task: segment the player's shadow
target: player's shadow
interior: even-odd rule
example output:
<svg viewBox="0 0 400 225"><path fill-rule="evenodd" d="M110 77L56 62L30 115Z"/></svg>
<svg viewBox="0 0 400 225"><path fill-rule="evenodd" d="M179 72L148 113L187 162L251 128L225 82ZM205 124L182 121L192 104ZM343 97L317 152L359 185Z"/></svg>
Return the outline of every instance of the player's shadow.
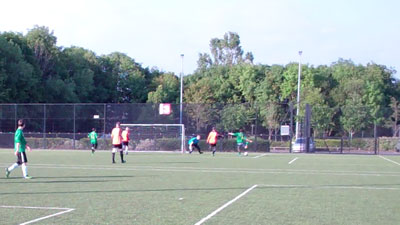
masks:
<svg viewBox="0 0 400 225"><path fill-rule="evenodd" d="M200 162L196 162L190 161L190 162L188 161L184 162L186 161L178 162L165 161L161 162L150 162L145 164L160 164L158 163L165 164L197 164Z"/></svg>
<svg viewBox="0 0 400 225"><path fill-rule="evenodd" d="M117 176L69 176L59 177L61 176L53 177L35 177L31 180L26 180L20 177L18 177L0 178L0 180L8 180L8 182L3 182L5 183L4 184L17 183L31 184L46 183L98 183L107 182L124 181L124 180L120 178L127 178L148 177L156 177L155 175L149 176L137 176L127 175L121 176L115 175ZM75 180L77 179L86 179L84 180ZM73 180L65 180L67 179L75 179ZM112 178L118 178L116 179L110 179ZM3 184L1 182L0 185ZM107 178L105 179L102 178ZM48 179L53 179L51 180Z"/></svg>
<svg viewBox="0 0 400 225"><path fill-rule="evenodd" d="M130 178L137 177L139 176L127 175L115 175L103 176L105 175L99 176L95 176L96 175L92 176L60 176L62 177L58 176L52 177L51 176L47 177L35 177L35 179L54 179L61 178L78 179L83 178L90 179L107 178Z"/></svg>
<svg viewBox="0 0 400 225"><path fill-rule="evenodd" d="M20 183L27 184L41 184L62 183L97 183L110 182L114 182L118 181L119 182L124 180L63 180L45 181L36 181L39 179L37 178L34 179L29 181L28 182L24 180L7 182L3 184L8 184L12 183L16 184Z"/></svg>
<svg viewBox="0 0 400 225"><path fill-rule="evenodd" d="M133 193L160 192L167 192L180 191L178 192L187 191L212 191L239 190L244 190L248 188L249 187L229 187L225 188L188 188L166 189L138 189L134 190L130 189L116 190L96 190L74 191L68 191L52 192L54 191L48 192L44 191L36 192L30 192L18 193L18 194L28 195L45 194L49 195L50 194L55 194L53 195L60 194L89 194L94 193L92 194L105 193ZM5 193L1 193L0 191L0 194L5 195L10 194L8 195L17 194L12 192Z"/></svg>
<svg viewBox="0 0 400 225"><path fill-rule="evenodd" d="M292 184L294 185L287 184L289 185L270 185L272 186L265 185L261 185L256 188L259 189L322 189L327 188L325 189L336 188L355 188L353 189L361 188L365 188L365 189L369 188L373 189L374 188L398 188L399 185L400 187L400 184L395 184L391 183L393 184L331 184L323 185L325 184L315 185L300 185Z"/></svg>

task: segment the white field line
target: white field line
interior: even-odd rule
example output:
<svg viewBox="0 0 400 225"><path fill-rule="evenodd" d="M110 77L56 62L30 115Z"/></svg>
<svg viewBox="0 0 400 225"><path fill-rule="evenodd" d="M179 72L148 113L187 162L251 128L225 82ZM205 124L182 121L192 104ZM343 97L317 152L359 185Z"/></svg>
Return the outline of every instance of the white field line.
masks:
<svg viewBox="0 0 400 225"><path fill-rule="evenodd" d="M38 207L20 206L0 206L0 208L15 208L32 209L37 209L54 210L63 210L63 211L46 216L42 217L32 220L19 224L21 225L25 225L40 221L41 220L47 219L53 217L66 213L70 212L76 209L69 208L65 208L49 207Z"/></svg>
<svg viewBox="0 0 400 225"><path fill-rule="evenodd" d="M299 158L297 157L295 158L288 163L289 164L291 164Z"/></svg>
<svg viewBox="0 0 400 225"><path fill-rule="evenodd" d="M202 224L209 219L225 208L227 207L242 197L252 190L258 186L259 185L254 185L248 189L233 199L223 205L211 213L207 216L203 218L198 222L194 225L200 225Z"/></svg>
<svg viewBox="0 0 400 225"><path fill-rule="evenodd" d="M375 190L400 190L400 188L392 187L384 187L364 186L349 186L331 185L333 186L327 185L288 185L270 184L259 184L259 187L263 187L280 188L299 188L318 189L356 189Z"/></svg>
<svg viewBox="0 0 400 225"><path fill-rule="evenodd" d="M261 154L263 155L259 155L252 158L259 158L267 155L269 154Z"/></svg>
<svg viewBox="0 0 400 225"><path fill-rule="evenodd" d="M33 164L29 164L31 168L54 169L65 169L88 170L107 170L130 171L147 171L170 172L189 172L212 173L232 173L255 174L284 174L291 175L289 174L310 175L325 175L348 176L379 176L400 177L400 172L388 172L354 171L331 171L327 170L323 171L313 170L297 170L259 169L252 169L244 168L239 170L234 168L201 168L191 167L190 169L187 167L153 167L149 166L137 167L97 167L62 165L56 165L42 166Z"/></svg>
<svg viewBox="0 0 400 225"><path fill-rule="evenodd" d="M378 156L383 159L398 165L400 165L400 163L397 162L389 159L380 155Z"/></svg>
<svg viewBox="0 0 400 225"><path fill-rule="evenodd" d="M92 165L95 166L99 166L98 169L108 168L115 169L139 170L140 169L146 170L147 169L166 169L167 172L169 168L170 169L193 170L214 170L218 171L218 170L222 171L227 170L229 171L238 170L237 168L225 167L183 167L167 166L169 167L161 166L128 166L126 163L124 166L110 165L102 165ZM275 171L280 172L278 171L285 172L311 172L334 173L350 173L383 174L387 174L400 175L400 172L394 172L372 171L361 171L341 170L335 171L337 170L320 170L298 169L270 169L248 168L242 168L239 170L248 171L261 171L266 172ZM86 165L86 166L71 164L30 164L30 166L34 166L37 168L41 168L41 166L52 166L49 168L58 167L63 168L67 167L78 168L84 168L93 166L91 165ZM4 163L0 163L0 166L7 166L10 164Z"/></svg>

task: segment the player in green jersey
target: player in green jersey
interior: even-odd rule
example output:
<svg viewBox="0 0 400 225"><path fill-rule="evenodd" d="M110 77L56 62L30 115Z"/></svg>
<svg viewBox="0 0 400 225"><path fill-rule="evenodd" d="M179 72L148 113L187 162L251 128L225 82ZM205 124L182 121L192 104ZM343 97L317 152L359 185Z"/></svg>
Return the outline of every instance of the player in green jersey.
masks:
<svg viewBox="0 0 400 225"><path fill-rule="evenodd" d="M92 132L89 133L88 136L90 138L91 146L92 154L94 154L94 153L97 148L97 140L98 136L96 132L96 129L94 128L92 128Z"/></svg>
<svg viewBox="0 0 400 225"><path fill-rule="evenodd" d="M248 143L253 141L249 140L251 139L247 139L246 135L244 134L243 129L240 129L239 132L232 133L228 133L228 134L236 137L237 146L237 150L239 155L241 154L242 149L247 149Z"/></svg>
<svg viewBox="0 0 400 225"><path fill-rule="evenodd" d="M24 137L23 130L25 126L24 120L20 119L19 121L18 119L18 128L15 133L14 141L15 147L15 154L17 157L17 162L10 166L10 167L6 168L6 177L8 178L12 170L13 170L19 166L21 166L23 174L24 179L29 179L33 178L29 176L27 172L27 165L28 159L27 159L25 150L27 149L27 150L31 151L30 147L26 144L26 141Z"/></svg>

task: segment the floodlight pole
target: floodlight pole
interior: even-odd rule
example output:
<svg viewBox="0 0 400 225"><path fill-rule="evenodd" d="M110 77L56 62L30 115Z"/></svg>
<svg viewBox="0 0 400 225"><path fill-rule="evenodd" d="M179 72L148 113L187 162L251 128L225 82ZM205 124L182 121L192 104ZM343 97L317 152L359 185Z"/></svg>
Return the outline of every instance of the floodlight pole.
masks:
<svg viewBox="0 0 400 225"><path fill-rule="evenodd" d="M182 54L180 55L182 60L181 59L182 65L180 77L180 118L179 123L182 124L182 112L183 108L182 110L183 96L183 75L184 73L183 68L184 68L183 66L184 54Z"/></svg>
<svg viewBox="0 0 400 225"><path fill-rule="evenodd" d="M295 136L297 140L299 137L299 133L300 129L299 124L299 119L300 101L300 93L301 71L301 59L302 51L300 51L298 52L299 56L298 74L298 77L297 101L296 120L296 134Z"/></svg>

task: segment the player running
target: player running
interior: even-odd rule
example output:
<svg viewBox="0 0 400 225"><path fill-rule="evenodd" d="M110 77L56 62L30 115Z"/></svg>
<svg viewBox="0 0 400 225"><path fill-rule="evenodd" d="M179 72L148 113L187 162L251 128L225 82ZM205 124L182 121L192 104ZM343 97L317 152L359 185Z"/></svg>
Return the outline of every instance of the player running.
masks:
<svg viewBox="0 0 400 225"><path fill-rule="evenodd" d="M122 145L122 138L121 133L120 122L117 122L116 125L115 129L114 127L111 133L112 145L113 145L112 152L112 163L115 163L115 154L118 150L120 152L121 162L121 163L125 163L126 161L125 162L123 158Z"/></svg>
<svg viewBox="0 0 400 225"><path fill-rule="evenodd" d="M19 119L21 120L18 120L18 128L15 133L14 139L15 149L15 154L17 157L17 162L5 169L6 171L6 177L8 178L12 170L13 170L19 166L21 166L23 174L24 179L29 179L33 178L29 176L27 172L27 163L28 161L25 150L27 149L31 151L30 147L26 144L26 141L24 137L23 130L25 128L25 124L23 119Z"/></svg>
<svg viewBox="0 0 400 225"><path fill-rule="evenodd" d="M123 131L122 132L122 143L123 149L126 155L128 154L128 147L130 138L129 136L130 134L129 127L125 127L127 128Z"/></svg>
<svg viewBox="0 0 400 225"><path fill-rule="evenodd" d="M228 133L228 134L236 137L237 147L238 155L242 155L241 154L242 149L247 149L249 141L251 143L252 141L246 137L243 131L243 129L240 129L239 132L233 133Z"/></svg>
<svg viewBox="0 0 400 225"><path fill-rule="evenodd" d="M216 130L214 126L209 134L207 138L207 141L206 141L209 145L209 146L212 151L213 156L215 156L217 142L217 138L220 136Z"/></svg>
<svg viewBox="0 0 400 225"><path fill-rule="evenodd" d="M191 154L193 150L194 147L198 150L199 154L203 154L203 153L198 145L200 139L200 135L196 135L198 136L192 138L188 141L189 149L189 153Z"/></svg>
<svg viewBox="0 0 400 225"><path fill-rule="evenodd" d="M98 136L96 132L96 129L94 128L92 128L92 132L89 133L88 136L90 138L91 146L92 156L97 148L98 143L97 140Z"/></svg>

